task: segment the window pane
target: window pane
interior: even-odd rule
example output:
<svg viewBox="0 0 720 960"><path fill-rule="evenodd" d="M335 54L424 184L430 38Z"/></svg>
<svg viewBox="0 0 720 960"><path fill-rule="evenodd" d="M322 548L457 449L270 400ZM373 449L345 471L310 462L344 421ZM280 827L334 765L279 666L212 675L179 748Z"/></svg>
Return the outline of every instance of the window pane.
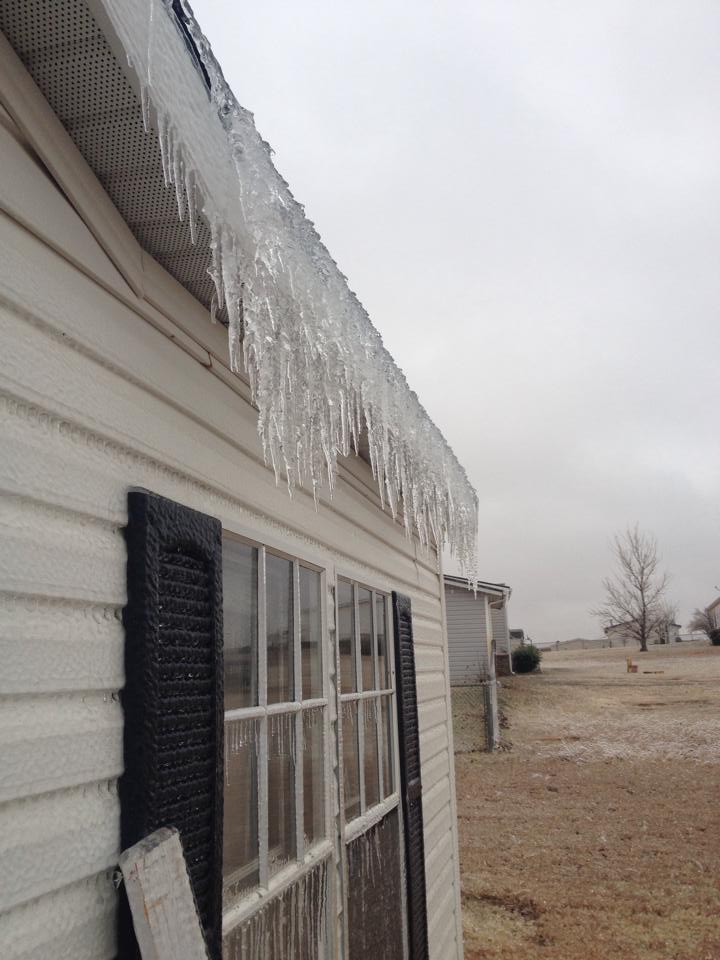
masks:
<svg viewBox="0 0 720 960"><path fill-rule="evenodd" d="M358 701L351 701L342 703L343 770L345 809L345 818L349 821L360 814L359 773L358 713Z"/></svg>
<svg viewBox="0 0 720 960"><path fill-rule="evenodd" d="M358 592L359 600L359 623L360 635L361 669L363 690L371 690L375 688L374 671L373 646L372 611L372 596L370 590L360 587Z"/></svg>
<svg viewBox="0 0 720 960"><path fill-rule="evenodd" d="M223 539L223 597L225 710L257 705L257 593L258 553L257 549L230 539Z"/></svg>
<svg viewBox="0 0 720 960"><path fill-rule="evenodd" d="M382 714L381 718L382 726L381 735L384 788L384 798L390 795L395 791L394 778L393 741L393 723L394 719L393 702L393 697L389 695L382 698Z"/></svg>
<svg viewBox="0 0 720 960"><path fill-rule="evenodd" d="M377 716L376 701L372 699L364 701L363 705L364 725L364 754L365 801L367 809L380 801L377 732Z"/></svg>
<svg viewBox="0 0 720 960"><path fill-rule="evenodd" d="M402 914L405 908L402 893L402 840L399 827L399 812L396 808L366 832L347 844L348 896L348 960L401 960L404 956Z"/></svg>
<svg viewBox="0 0 720 960"><path fill-rule="evenodd" d="M320 706L303 712L303 768L304 790L304 822L305 842L308 847L324 837L324 807L325 803L324 780L324 722L325 710Z"/></svg>
<svg viewBox="0 0 720 960"><path fill-rule="evenodd" d="M390 687L389 668L389 659L387 649L386 600L384 596L376 595L376 625L378 656L378 681L381 689L386 689Z"/></svg>
<svg viewBox="0 0 720 960"><path fill-rule="evenodd" d="M354 589L350 583L340 580L337 589L338 638L340 658L341 676L341 692L356 692L355 653Z"/></svg>
<svg viewBox="0 0 720 960"><path fill-rule="evenodd" d="M269 870L271 875L296 856L295 826L294 773L295 720L294 715L270 715L268 721L268 838Z"/></svg>
<svg viewBox="0 0 720 960"><path fill-rule="evenodd" d="M223 844L223 871L226 896L235 897L244 890L256 886L259 880L258 869L258 805L257 782L257 721L252 718L225 723L225 776Z"/></svg>
<svg viewBox="0 0 720 960"><path fill-rule="evenodd" d="M293 658L293 567L290 561L267 553L266 558L267 660L267 703L285 702L294 700Z"/></svg>
<svg viewBox="0 0 720 960"><path fill-rule="evenodd" d="M300 611L302 667L302 695L304 699L322 697L321 646L322 639L321 620L321 574L300 566Z"/></svg>

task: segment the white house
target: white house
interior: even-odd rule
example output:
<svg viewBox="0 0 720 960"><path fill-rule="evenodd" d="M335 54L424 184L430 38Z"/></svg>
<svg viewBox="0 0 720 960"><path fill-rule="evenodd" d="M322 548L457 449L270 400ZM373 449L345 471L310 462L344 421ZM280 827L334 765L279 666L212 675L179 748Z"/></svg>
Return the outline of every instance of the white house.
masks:
<svg viewBox="0 0 720 960"><path fill-rule="evenodd" d="M136 956L132 926L114 876L120 850L162 825L179 828L212 960L463 957L448 659L437 535L471 563L478 504L463 470L409 388L359 304L276 171L248 113L237 104L184 0L0 0L0 322L2 326L0 498L0 863L0 941L3 960L106 960Z"/></svg>
<svg viewBox="0 0 720 960"><path fill-rule="evenodd" d="M464 578L448 575L444 576L448 640L450 683L454 686L471 686L495 677L496 661L498 656L507 657L509 653L506 606L512 591L507 585L478 581L475 589Z"/></svg>
<svg viewBox="0 0 720 960"><path fill-rule="evenodd" d="M467 579L446 575L444 579L447 628L450 684L455 687L482 686L485 690L484 702L487 743L495 746L499 739L496 680L498 665L503 673L509 672L510 655L506 607L512 591L507 585L478 581L475 589L469 585Z"/></svg>
<svg viewBox="0 0 720 960"><path fill-rule="evenodd" d="M715 629L720 629L720 597L718 597L705 609L714 625Z"/></svg>
<svg viewBox="0 0 720 960"><path fill-rule="evenodd" d="M610 646L623 646L632 645L637 642L634 634L629 628L629 623L610 624L603 629ZM665 644L679 642L681 625L674 623L664 622L650 632L649 642L653 644Z"/></svg>

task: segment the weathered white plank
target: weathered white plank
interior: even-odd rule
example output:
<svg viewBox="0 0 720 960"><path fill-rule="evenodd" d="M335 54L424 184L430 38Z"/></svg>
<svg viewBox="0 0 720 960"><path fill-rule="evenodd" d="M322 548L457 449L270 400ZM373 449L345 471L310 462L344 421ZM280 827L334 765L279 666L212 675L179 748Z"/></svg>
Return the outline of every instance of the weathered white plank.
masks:
<svg viewBox="0 0 720 960"><path fill-rule="evenodd" d="M143 960L209 960L197 912L178 830L163 827L122 853L119 861L132 914L134 927Z"/></svg>

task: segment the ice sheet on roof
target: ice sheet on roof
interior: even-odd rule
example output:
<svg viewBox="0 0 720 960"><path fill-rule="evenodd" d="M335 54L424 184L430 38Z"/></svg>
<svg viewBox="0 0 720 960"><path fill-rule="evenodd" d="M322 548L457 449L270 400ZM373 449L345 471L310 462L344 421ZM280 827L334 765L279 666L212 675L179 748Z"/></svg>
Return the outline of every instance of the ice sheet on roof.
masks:
<svg viewBox="0 0 720 960"><path fill-rule="evenodd" d="M182 2L183 18L211 87L209 92L173 13L171 0L102 0L140 83L146 124L157 127L166 182L175 186L180 218L188 217L192 229L200 212L209 225L217 306L227 305L231 364L246 369L259 412L259 431L265 452L278 477L285 472L291 492L295 484L334 487L338 454L349 455L363 427L367 430L371 463L383 499L395 515L401 507L408 532L414 528L422 542L448 543L467 575L474 575L478 501L462 467L384 346L381 337L272 162L270 147L260 138L251 113L238 104L188 6Z"/></svg>

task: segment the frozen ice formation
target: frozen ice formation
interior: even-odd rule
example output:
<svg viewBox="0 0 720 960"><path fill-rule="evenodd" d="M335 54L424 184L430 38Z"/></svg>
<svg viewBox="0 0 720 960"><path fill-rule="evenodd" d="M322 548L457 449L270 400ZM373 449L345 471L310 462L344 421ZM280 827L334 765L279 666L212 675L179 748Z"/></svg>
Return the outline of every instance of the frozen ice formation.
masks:
<svg viewBox="0 0 720 960"><path fill-rule="evenodd" d="M383 501L425 545L447 543L468 578L474 578L477 529L477 497L455 455L418 400L365 311L272 162L270 149L257 132L252 114L238 104L185 0L180 0L185 26L200 58L199 63L182 35L170 0L103 0L105 10L139 79L145 124L157 129L166 184L174 184L180 218L187 217L194 240L196 218L201 214L211 231L212 276L216 292L213 308L227 307L231 366L245 369L259 413L258 430L265 454L278 479L284 472L290 491L297 485L335 487L338 455L348 456L366 431L370 461Z"/></svg>

